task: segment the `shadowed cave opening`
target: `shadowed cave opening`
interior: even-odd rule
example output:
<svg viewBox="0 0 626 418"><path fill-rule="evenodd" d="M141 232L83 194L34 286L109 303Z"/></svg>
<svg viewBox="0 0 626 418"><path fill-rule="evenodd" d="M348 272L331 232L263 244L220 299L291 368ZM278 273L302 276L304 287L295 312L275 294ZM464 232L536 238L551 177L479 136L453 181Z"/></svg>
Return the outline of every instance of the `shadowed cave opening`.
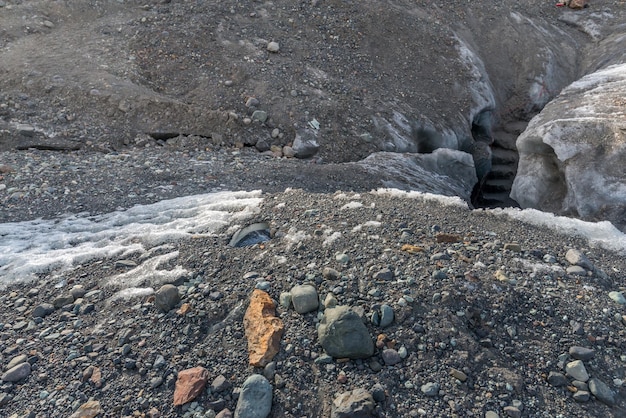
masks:
<svg viewBox="0 0 626 418"><path fill-rule="evenodd" d="M519 207L518 203L509 196L517 171L519 156L516 146L516 141L518 137L525 129L531 116L527 115L522 118L516 117L500 118L497 124L494 124L494 109L487 109L478 113L474 118L471 131L474 142L472 152L478 180L471 194L471 204L477 208L514 207Z"/></svg>

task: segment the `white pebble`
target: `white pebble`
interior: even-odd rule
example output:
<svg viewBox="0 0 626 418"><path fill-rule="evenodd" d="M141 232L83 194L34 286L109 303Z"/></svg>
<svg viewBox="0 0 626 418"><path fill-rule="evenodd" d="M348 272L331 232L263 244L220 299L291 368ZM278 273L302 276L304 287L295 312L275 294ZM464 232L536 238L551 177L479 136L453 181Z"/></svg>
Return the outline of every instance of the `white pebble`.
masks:
<svg viewBox="0 0 626 418"><path fill-rule="evenodd" d="M272 41L267 44L267 50L274 53L278 52L280 48L279 44L276 42Z"/></svg>

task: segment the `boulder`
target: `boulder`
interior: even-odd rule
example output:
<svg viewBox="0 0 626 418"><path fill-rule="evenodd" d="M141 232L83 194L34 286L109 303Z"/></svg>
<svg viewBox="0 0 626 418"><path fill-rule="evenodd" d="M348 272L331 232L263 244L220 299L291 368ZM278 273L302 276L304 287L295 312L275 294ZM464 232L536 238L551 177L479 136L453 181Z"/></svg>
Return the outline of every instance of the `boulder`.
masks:
<svg viewBox="0 0 626 418"><path fill-rule="evenodd" d="M517 201L522 208L533 208L561 215L576 216L589 221L608 220L621 230L626 232L626 172L623 165L626 160L626 124L624 92L626 88L626 64L618 64L599 70L573 83L562 91L558 98L548 104L539 115L532 119L527 128L518 139L516 144L520 156L518 172L512 187L511 197Z"/></svg>
<svg viewBox="0 0 626 418"><path fill-rule="evenodd" d="M317 138L317 133L311 129L305 129L298 131L294 140L292 147L295 157L300 159L304 159L309 158L315 155L318 151L320 147Z"/></svg>
<svg viewBox="0 0 626 418"><path fill-rule="evenodd" d="M248 344L249 358L250 365L257 367L263 367L268 364L279 351L280 343L284 328L283 322L275 316L275 305L268 293L259 289L255 289L251 297L249 306L244 316L243 322Z"/></svg>
<svg viewBox="0 0 626 418"><path fill-rule="evenodd" d="M235 418L265 418L270 414L272 403L272 387L268 380L263 375L255 374L247 378L242 387L239 396L236 409L234 415Z"/></svg>
<svg viewBox="0 0 626 418"><path fill-rule="evenodd" d="M166 284L161 287L155 294L155 306L161 310L167 312L175 307L179 303L181 299L178 290L176 286L170 284Z"/></svg>
<svg viewBox="0 0 626 418"><path fill-rule="evenodd" d="M29 376L31 372L31 366L29 362L25 362L17 365L13 367L8 370L2 375L1 380L5 382L17 382Z"/></svg>
<svg viewBox="0 0 626 418"><path fill-rule="evenodd" d="M207 383L209 376L208 370L202 367L195 367L190 369L184 370L178 373L178 377L176 382L174 396L174 405L179 406L191 401L197 397L204 389Z"/></svg>
<svg viewBox="0 0 626 418"><path fill-rule="evenodd" d="M374 345L371 337L366 327L358 314L353 311L347 306L338 306L334 308L326 309L318 330L318 338L321 345L328 355L337 358L367 358L373 355L374 349Z"/></svg>
<svg viewBox="0 0 626 418"><path fill-rule="evenodd" d="M310 285L297 285L292 288L290 292L291 296L291 301L294 307L295 311L301 314L307 313L316 310L319 305L319 296L314 286Z"/></svg>
<svg viewBox="0 0 626 418"><path fill-rule="evenodd" d="M397 188L405 190L411 190L448 196L458 196L466 201L470 200L472 189L478 181L472 155L468 153L445 148L441 148L427 154L405 154L386 152L377 152L354 164L361 166L373 174L383 176L383 186L391 188Z"/></svg>

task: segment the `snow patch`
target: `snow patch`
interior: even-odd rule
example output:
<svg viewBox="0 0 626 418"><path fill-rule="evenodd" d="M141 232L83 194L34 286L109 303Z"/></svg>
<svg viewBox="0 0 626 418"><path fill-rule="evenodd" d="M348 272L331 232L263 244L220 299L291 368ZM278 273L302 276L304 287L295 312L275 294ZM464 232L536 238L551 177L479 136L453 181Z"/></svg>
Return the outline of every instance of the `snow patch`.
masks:
<svg viewBox="0 0 626 418"><path fill-rule="evenodd" d="M287 242L287 247L289 251L293 246L310 238L310 235L304 231L298 230L294 227L293 227L284 235L283 239Z"/></svg>
<svg viewBox="0 0 626 418"><path fill-rule="evenodd" d="M0 288L14 282L33 280L40 274L63 272L79 264L95 260L115 259L133 254L146 255L151 247L194 236L210 235L232 223L249 217L258 211L262 200L260 191L248 192L222 192L176 198L148 205L138 205L126 210L122 210L103 215L91 216L84 214L71 215L51 220L37 220L0 224ZM173 276L185 274L181 269L173 269L168 275ZM160 280L167 279L162 272L157 274ZM148 274L147 266L144 266L144 274Z"/></svg>
<svg viewBox="0 0 626 418"><path fill-rule="evenodd" d="M339 209L343 210L350 209L355 209L363 207L363 204L360 202L354 201L344 205Z"/></svg>
<svg viewBox="0 0 626 418"><path fill-rule="evenodd" d="M464 208L468 208L467 203L462 199L456 196L447 196L429 193L414 191L406 191L390 188L380 188L375 190L371 191L372 194L380 196L398 197L401 198L418 199L424 201L435 201L445 206L452 206Z"/></svg>
<svg viewBox="0 0 626 418"><path fill-rule="evenodd" d="M340 232L336 231L330 235L323 241L322 245L323 247L327 247L331 245L341 237L342 235Z"/></svg>
<svg viewBox="0 0 626 418"><path fill-rule="evenodd" d="M508 208L502 209L498 208L488 210L497 215L504 215L517 220L540 227L547 227L553 230L575 236L581 237L587 240L590 246L603 248L617 253L626 255L626 235L620 231L609 221L605 221L594 223L552 214L533 209L526 209Z"/></svg>

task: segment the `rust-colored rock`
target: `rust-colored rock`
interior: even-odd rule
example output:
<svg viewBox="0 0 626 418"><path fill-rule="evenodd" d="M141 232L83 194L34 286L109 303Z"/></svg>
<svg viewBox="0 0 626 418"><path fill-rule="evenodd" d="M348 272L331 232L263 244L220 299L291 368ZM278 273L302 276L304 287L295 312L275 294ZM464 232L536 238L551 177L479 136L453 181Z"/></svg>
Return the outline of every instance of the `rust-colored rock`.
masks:
<svg viewBox="0 0 626 418"><path fill-rule="evenodd" d="M191 311L191 305L187 303L183 303L180 308L175 312L179 315L185 316L183 315L185 315Z"/></svg>
<svg viewBox="0 0 626 418"><path fill-rule="evenodd" d="M456 243L461 241L462 237L456 234L440 233L436 235L436 242L439 243Z"/></svg>
<svg viewBox="0 0 626 418"><path fill-rule="evenodd" d="M250 365L257 367L265 367L279 351L280 340L283 334L284 326L281 320L275 316L275 305L268 293L258 289L255 289L251 297L249 306L244 316L243 322L246 336L248 341L249 361Z"/></svg>
<svg viewBox="0 0 626 418"><path fill-rule="evenodd" d="M89 380L91 381L96 388L101 388L103 383L102 380L102 375L100 370L98 367L94 367L93 372Z"/></svg>
<svg viewBox="0 0 626 418"><path fill-rule="evenodd" d="M68 417L71 418L93 418L104 411L101 409L99 401L87 401L80 406L73 414Z"/></svg>
<svg viewBox="0 0 626 418"><path fill-rule="evenodd" d="M179 406L191 401L199 395L206 386L209 376L209 371L202 367L197 367L184 370L178 373L178 378L176 382L174 396L174 405Z"/></svg>
<svg viewBox="0 0 626 418"><path fill-rule="evenodd" d="M588 0L571 0L567 3L570 8L578 10L583 8L588 7Z"/></svg>

